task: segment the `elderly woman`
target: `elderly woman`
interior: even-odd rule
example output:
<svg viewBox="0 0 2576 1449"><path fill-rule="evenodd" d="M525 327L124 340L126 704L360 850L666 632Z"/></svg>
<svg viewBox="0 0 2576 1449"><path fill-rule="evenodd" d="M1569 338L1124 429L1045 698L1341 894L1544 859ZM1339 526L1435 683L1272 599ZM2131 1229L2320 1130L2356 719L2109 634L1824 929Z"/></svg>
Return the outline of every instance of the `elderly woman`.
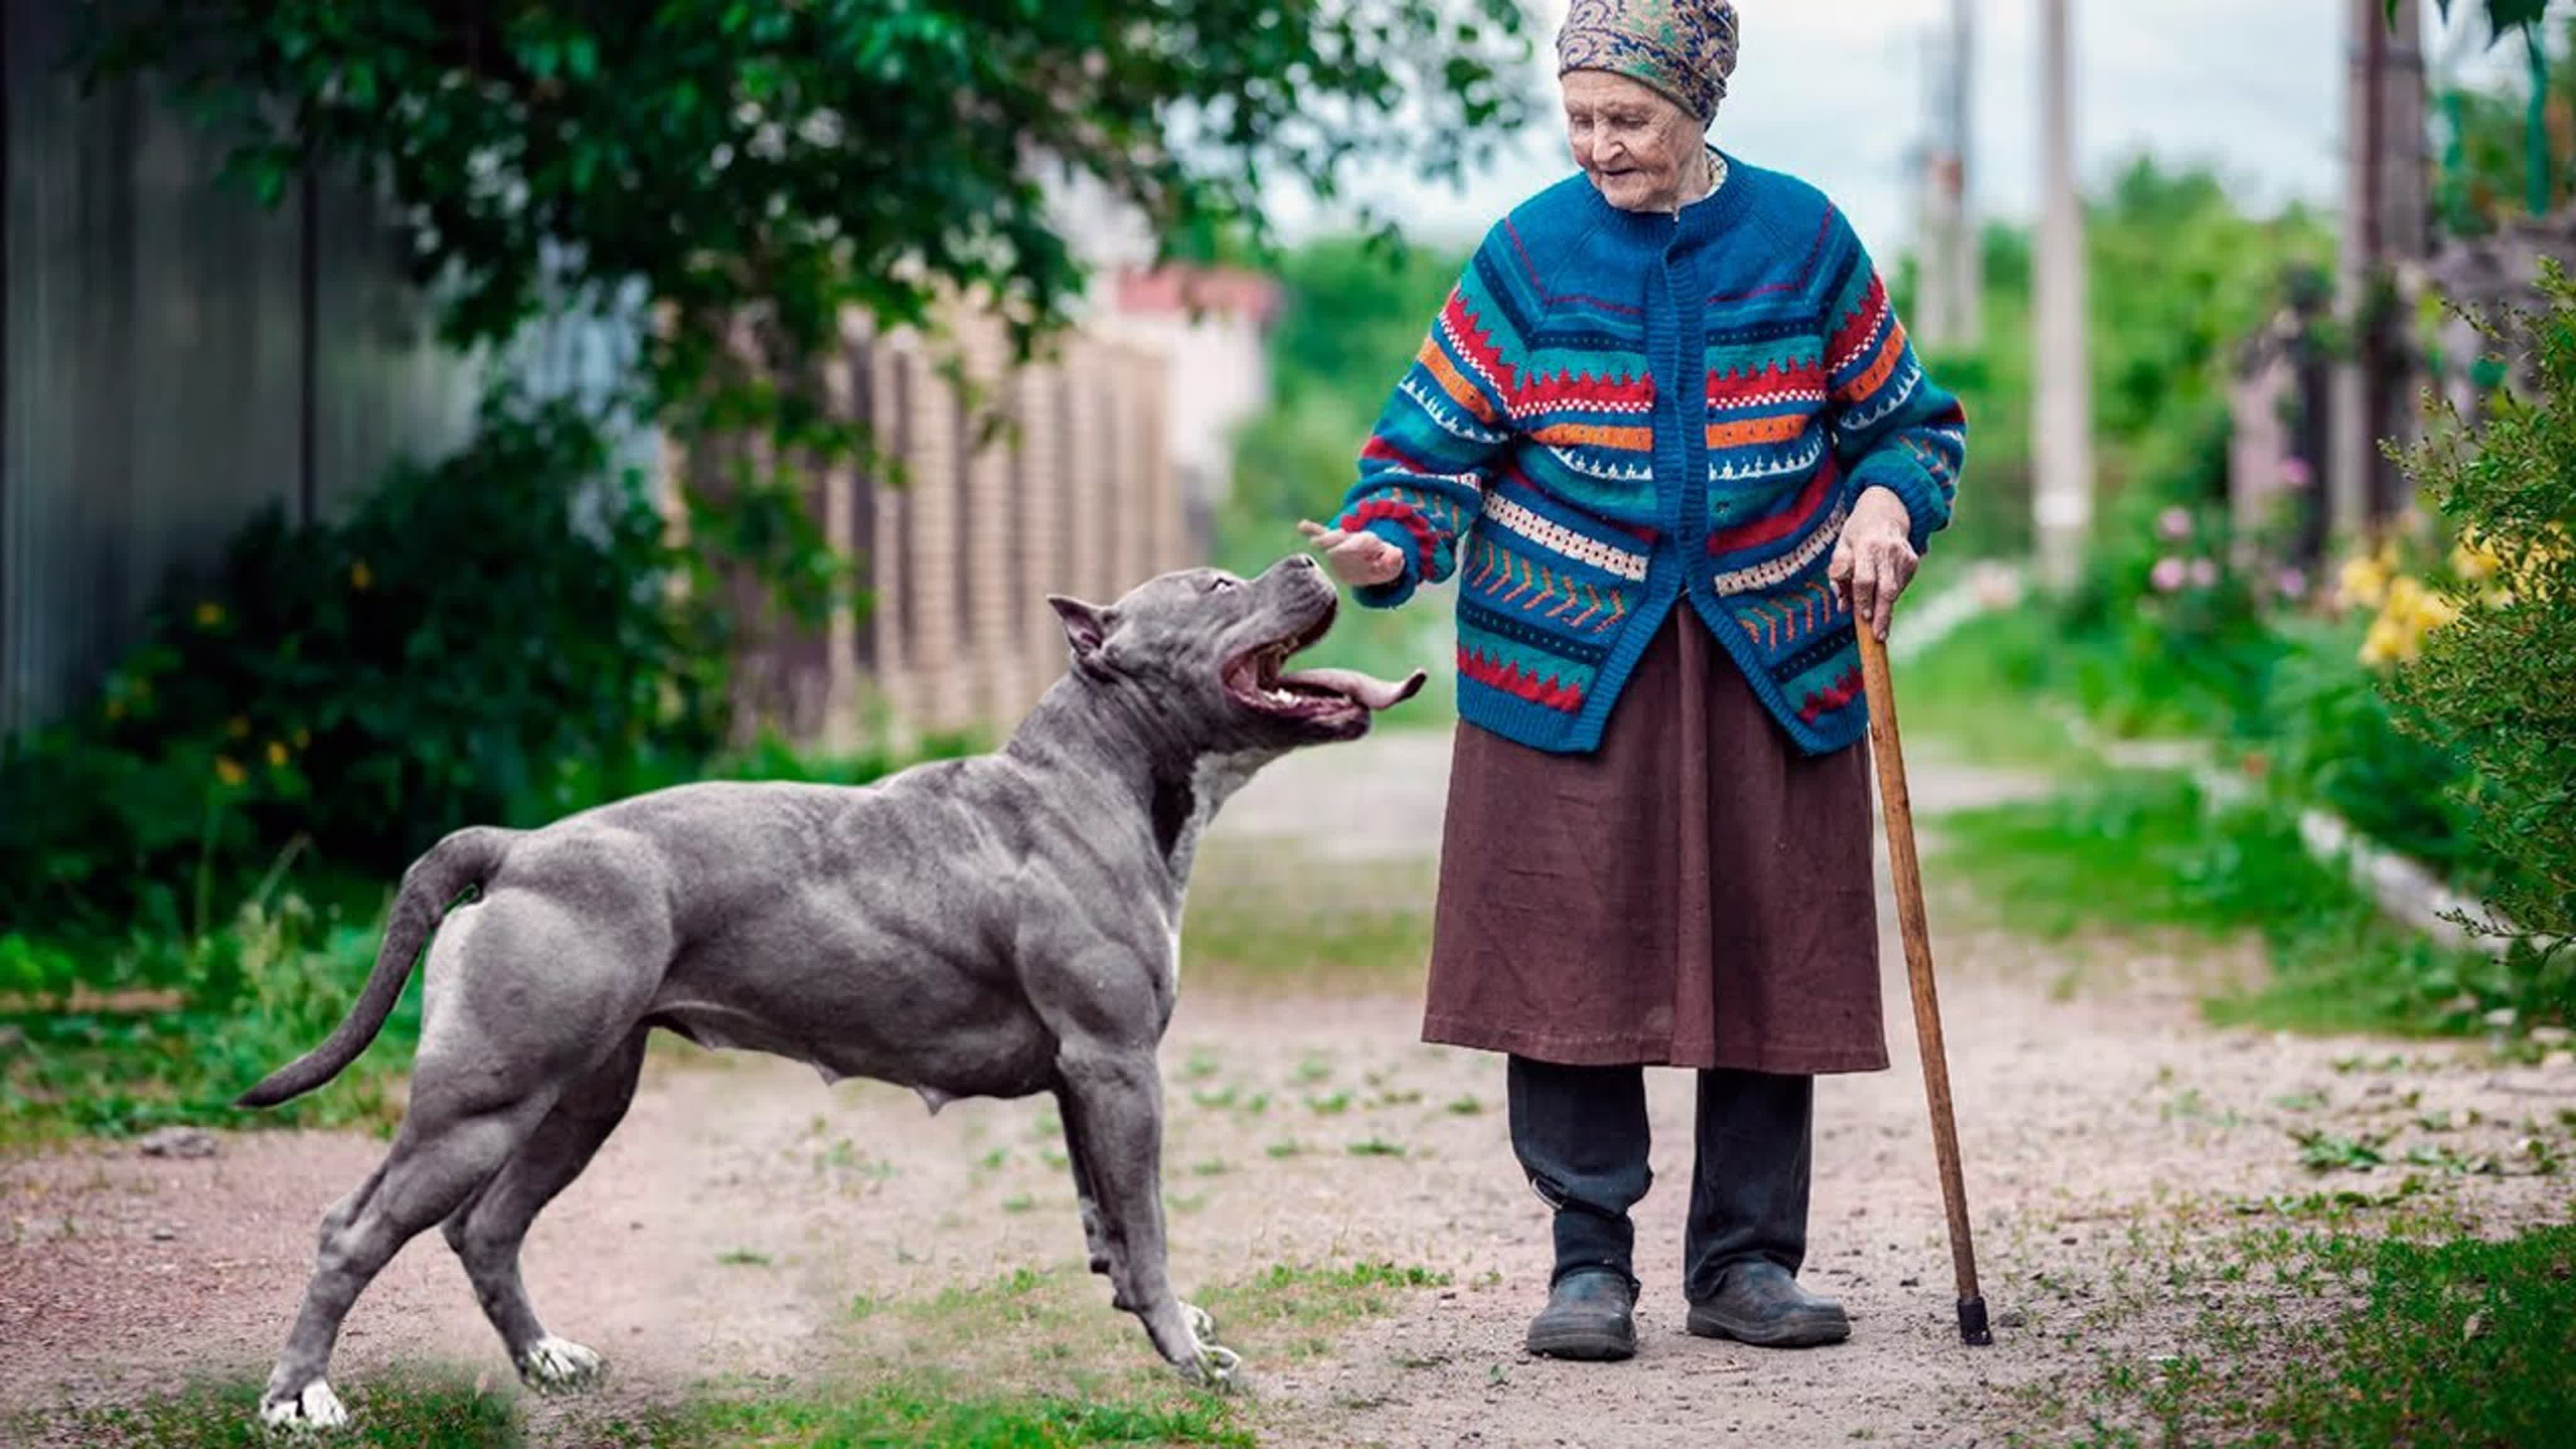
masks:
<svg viewBox="0 0 2576 1449"><path fill-rule="evenodd" d="M1844 217L1811 186L1713 150L1705 140L1737 57L1737 15L1727 0L1577 0L1556 44L1575 175L1521 204L1482 241L1362 451L1358 480L1333 526L1303 525L1331 568L1366 605L1389 607L1456 573L1459 709L1423 1038L1506 1054L1510 1135L1522 1169L1553 1215L1555 1271L1527 1347L1550 1356L1614 1360L1634 1352L1631 1210L1651 1183L1643 1065L1697 1068L1695 1169L1684 1249L1689 1331L1779 1347L1836 1342L1849 1333L1841 1307L1798 1286L1808 1212L1813 1075L1885 1069L1862 692L1854 628L1884 629L1931 533L1947 524L1965 439L1962 411L1920 368L1869 258Z"/></svg>

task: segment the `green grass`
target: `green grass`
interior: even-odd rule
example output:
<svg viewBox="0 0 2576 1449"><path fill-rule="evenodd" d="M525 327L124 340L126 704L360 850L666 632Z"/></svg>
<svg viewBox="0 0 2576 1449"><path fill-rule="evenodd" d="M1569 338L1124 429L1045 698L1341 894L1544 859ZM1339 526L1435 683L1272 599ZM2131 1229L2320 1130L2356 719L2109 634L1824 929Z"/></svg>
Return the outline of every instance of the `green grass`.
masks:
<svg viewBox="0 0 2576 1449"><path fill-rule="evenodd" d="M1249 1281L1212 1288L1199 1301L1217 1320L1220 1340L1243 1353L1252 1366L1308 1359L1327 1351L1337 1330L1396 1311L1410 1292L1450 1286L1451 1275L1423 1267L1380 1261L1362 1261L1342 1264L1276 1264Z"/></svg>
<svg viewBox="0 0 2576 1449"><path fill-rule="evenodd" d="M143 942L129 949L187 953L189 961L167 969L197 983L203 996L234 1003L220 1008L197 1005L185 996L78 1010L17 1011L0 1018L0 1107L0 1147L78 1134L129 1135L168 1125L389 1128L401 1110L399 1084L419 1031L420 983L415 976L378 1039L351 1068L324 1090L265 1112L238 1112L229 1104L242 1090L317 1044L343 1016L373 963L380 932L286 896L273 910L254 905L194 946Z"/></svg>
<svg viewBox="0 0 2576 1449"><path fill-rule="evenodd" d="M1109 1307L1106 1284L1086 1272L1019 1268L980 1284L953 1285L913 1299L861 1298L848 1314L846 1359L822 1386L801 1383L792 1394L767 1381L705 1386L674 1406L618 1415L572 1403L545 1406L511 1388L480 1395L456 1373L363 1375L342 1386L357 1432L344 1443L437 1449L513 1449L540 1442L664 1449L758 1446L845 1449L1054 1449L1115 1444L1253 1446L1252 1404L1189 1388L1155 1358L1134 1319ZM1386 1262L1275 1265L1246 1281L1215 1286L1196 1298L1218 1319L1220 1340L1257 1365L1307 1360L1328 1350L1337 1331L1398 1309L1408 1294L1449 1284L1447 1273ZM257 1384L202 1386L131 1408L85 1412L74 1425L75 1442L181 1449L270 1444L256 1422Z"/></svg>
<svg viewBox="0 0 2576 1449"><path fill-rule="evenodd" d="M780 1398L713 1395L632 1418L601 1417L581 1424L573 1440L550 1433L532 1436L516 1393L477 1394L471 1386L402 1379L357 1388L349 1397L353 1432L330 1443L406 1449L516 1449L538 1443L568 1442L633 1449L717 1449L721 1446L795 1446L799 1449L1065 1449L1095 1445L1206 1445L1248 1449L1256 1442L1232 1404L1176 1387L1151 1394L1096 1396L979 1393L942 1375L920 1375L857 1392ZM268 1449L279 1441L256 1421L257 1384L197 1389L135 1408L88 1412L77 1419L78 1442L148 1449Z"/></svg>
<svg viewBox="0 0 2576 1449"><path fill-rule="evenodd" d="M1943 845L1938 870L1973 885L2011 929L2053 940L2088 931L2179 932L2214 941L2250 934L2263 940L2270 970L2258 984L2219 984L2207 1008L2215 1022L2320 1032L2387 1031L2424 1034L2469 1029L2494 1005L2536 1006L2518 995L2515 975L2478 955L2450 951L2385 916L2346 879L2308 856L2292 825L2260 801L2209 809L2194 783L2174 773L2124 772L2096 777L2043 800L2017 802L1943 816L1933 827Z"/></svg>
<svg viewBox="0 0 2576 1449"><path fill-rule="evenodd" d="M525 1442L509 1395L477 1394L470 1381L455 1376L396 1373L354 1384L343 1396L352 1414L351 1432L326 1441L337 1445L385 1446L389 1449L516 1449ZM174 1395L131 1407L87 1411L74 1415L72 1442L130 1449L270 1449L281 1441L258 1421L259 1382L196 1386Z"/></svg>
<svg viewBox="0 0 2576 1449"><path fill-rule="evenodd" d="M1260 995L1325 991L1410 991L1418 988L1428 957L1437 866L1428 861L1336 861L1267 842L1256 845L1216 839L1203 848L1194 868L1182 949L1185 989Z"/></svg>
<svg viewBox="0 0 2576 1449"><path fill-rule="evenodd" d="M2027 606L1977 615L1922 652L1890 668L1904 742L1979 765L2071 768L2086 761L2057 716L2044 707L2040 687L2049 675L2050 624L2041 610Z"/></svg>
<svg viewBox="0 0 2576 1449"><path fill-rule="evenodd" d="M2234 1250L2244 1280L2265 1291L2222 1294L2164 1358L2114 1358L2062 1414L2085 1422L2073 1437L2048 1440L2100 1447L2187 1444L2473 1445L2509 1449L2563 1445L2576 1415L2576 1318L2564 1309L2576 1284L2576 1227L2555 1226L2500 1243L2466 1239L2439 1243L2283 1233L2248 1236Z"/></svg>
<svg viewBox="0 0 2576 1449"><path fill-rule="evenodd" d="M882 1387L851 1398L792 1401L750 1400L704 1403L650 1421L624 1443L659 1446L777 1446L781 1449L893 1449L897 1446L934 1446L938 1449L1035 1449L1114 1444L1251 1446L1257 1442L1230 1404L1176 1391L1154 1398L1098 1400L1048 1396L986 1396L958 1392L935 1378L920 1383Z"/></svg>

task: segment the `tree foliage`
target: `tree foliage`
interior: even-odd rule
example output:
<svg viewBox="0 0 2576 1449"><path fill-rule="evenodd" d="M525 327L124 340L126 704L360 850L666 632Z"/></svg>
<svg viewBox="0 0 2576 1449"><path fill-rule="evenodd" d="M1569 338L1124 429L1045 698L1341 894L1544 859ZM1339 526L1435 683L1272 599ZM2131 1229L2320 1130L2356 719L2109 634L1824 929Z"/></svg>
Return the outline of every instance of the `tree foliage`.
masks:
<svg viewBox="0 0 2576 1449"><path fill-rule="evenodd" d="M2516 30L2535 25L2540 21L2546 9L2547 0L2479 0L2488 21L2491 36L2498 39ZM2401 0L2385 0L2384 11L2388 23L2394 25ZM2447 21L2453 9L2452 0L2434 0L2442 19Z"/></svg>
<svg viewBox="0 0 2576 1449"><path fill-rule="evenodd" d="M2499 343L2531 349L2538 386L2530 399L2501 394L2474 430L2453 415L2407 458L2408 468L2464 542L2448 581L2456 615L2424 636L2422 657L2395 676L2394 693L2418 727L2446 743L2471 767L2479 783L2470 802L2469 828L2483 851L2510 866L2492 904L2504 916L2549 942L2576 939L2576 677L2567 667L2576 654L2576 495L2566 481L2576 474L2576 286L2554 262L2543 262L2542 307L2495 333Z"/></svg>
<svg viewBox="0 0 2576 1449"><path fill-rule="evenodd" d="M82 52L91 74L149 71L233 143L232 171L273 202L305 168L348 167L386 187L407 218L419 274L443 285L446 334L460 345L501 341L554 297L600 304L637 285L676 322L657 339L649 380L655 416L698 404L729 320L756 306L783 374L855 308L888 325L924 322L945 288L981 293L1003 314L1024 351L1064 319L1082 275L1050 205L1046 176L1084 176L1143 217L1169 249L1202 252L1229 231L1264 238L1263 188L1274 179L1300 180L1329 196L1354 162L1403 162L1427 177L1454 175L1525 110L1523 21L1512 0L373 0L131 0L104 9ZM713 420L811 426L792 396L735 387Z"/></svg>

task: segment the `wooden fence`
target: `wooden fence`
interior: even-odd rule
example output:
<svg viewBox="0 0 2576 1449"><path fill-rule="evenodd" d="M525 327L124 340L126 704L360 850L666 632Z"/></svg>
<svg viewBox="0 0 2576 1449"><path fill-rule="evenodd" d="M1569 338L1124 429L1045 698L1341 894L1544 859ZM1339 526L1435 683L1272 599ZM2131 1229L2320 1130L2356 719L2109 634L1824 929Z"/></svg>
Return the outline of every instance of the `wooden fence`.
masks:
<svg viewBox="0 0 2576 1449"><path fill-rule="evenodd" d="M1077 333L1048 362L1010 370L999 324L967 314L947 326L974 387L1008 422L988 443L968 402L944 377L933 344L909 332L873 336L854 323L822 370L826 397L836 414L873 427L879 446L904 462L901 483L846 466L817 470L806 495L835 547L858 564L861 600L818 628L773 623L747 653L736 714L741 733L764 727L802 746L840 752L874 744L901 747L931 733L973 733L997 740L1063 672L1067 658L1061 629L1044 599L1053 592L1107 602L1148 577L1189 561L1184 502L1163 443L1167 380L1163 356L1144 347ZM710 484L743 459L740 439L675 439L665 444L666 479Z"/></svg>

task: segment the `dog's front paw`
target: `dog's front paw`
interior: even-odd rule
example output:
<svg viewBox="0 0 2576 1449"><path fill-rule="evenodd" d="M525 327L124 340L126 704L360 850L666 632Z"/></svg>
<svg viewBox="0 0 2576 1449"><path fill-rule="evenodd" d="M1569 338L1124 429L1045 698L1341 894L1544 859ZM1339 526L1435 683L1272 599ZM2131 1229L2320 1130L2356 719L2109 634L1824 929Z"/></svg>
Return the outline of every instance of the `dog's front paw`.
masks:
<svg viewBox="0 0 2576 1449"><path fill-rule="evenodd" d="M292 1397L264 1398L259 1411L262 1423L270 1429L294 1432L332 1431L346 1427L349 1420L348 1411L325 1380L315 1379Z"/></svg>
<svg viewBox="0 0 2576 1449"><path fill-rule="evenodd" d="M1183 1303L1181 1308L1193 1342L1193 1358L1183 1369L1184 1376L1194 1383L1221 1392L1229 1391L1239 1385L1238 1371L1242 1361L1239 1354L1215 1341L1216 1326L1211 1315L1195 1305Z"/></svg>
<svg viewBox="0 0 2576 1449"><path fill-rule="evenodd" d="M548 1335L521 1354L517 1367L524 1382L542 1393L572 1392L585 1387L605 1373L605 1363L601 1356L589 1347Z"/></svg>
<svg viewBox="0 0 2576 1449"><path fill-rule="evenodd" d="M1198 1348L1193 1362L1185 1373L1186 1377L1196 1384L1220 1393L1231 1392L1240 1386L1239 1370L1242 1360L1238 1353L1219 1344L1203 1341Z"/></svg>

